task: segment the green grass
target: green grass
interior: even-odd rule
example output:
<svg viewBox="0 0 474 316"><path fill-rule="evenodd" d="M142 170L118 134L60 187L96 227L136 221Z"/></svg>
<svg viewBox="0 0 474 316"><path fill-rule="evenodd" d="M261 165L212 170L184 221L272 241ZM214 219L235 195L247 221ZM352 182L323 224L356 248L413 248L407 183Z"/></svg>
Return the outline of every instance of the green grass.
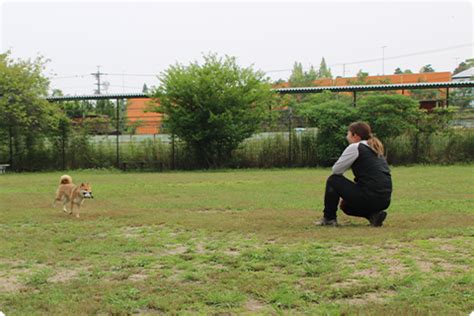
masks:
<svg viewBox="0 0 474 316"><path fill-rule="evenodd" d="M53 314L58 315L93 314L236 314L381 315L468 315L474 308L473 280L474 226L474 174L472 165L393 167L394 195L387 220L383 228L368 227L365 220L339 215L342 228L314 227L311 222L321 216L323 192L329 169L256 170L160 173L124 173L113 171L70 171L75 183L91 182L95 198L84 202L80 220L51 207L60 173L8 174L0 176L0 310L7 315Z"/></svg>

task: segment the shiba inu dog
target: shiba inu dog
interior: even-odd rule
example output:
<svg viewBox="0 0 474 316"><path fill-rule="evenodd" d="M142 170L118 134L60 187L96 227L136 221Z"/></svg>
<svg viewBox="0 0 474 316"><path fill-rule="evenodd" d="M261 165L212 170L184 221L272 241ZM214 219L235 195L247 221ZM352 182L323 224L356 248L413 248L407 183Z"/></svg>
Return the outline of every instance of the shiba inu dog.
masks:
<svg viewBox="0 0 474 316"><path fill-rule="evenodd" d="M56 197L53 203L53 208L58 201L62 201L63 211L68 213L73 215L73 210L74 204L78 206L75 215L78 219L79 217L80 208L85 199L93 198L91 185L88 183L82 183L78 186L72 183L72 178L68 175L64 175L60 177L60 181L59 186L56 193ZM66 206L70 202L70 208L69 213Z"/></svg>

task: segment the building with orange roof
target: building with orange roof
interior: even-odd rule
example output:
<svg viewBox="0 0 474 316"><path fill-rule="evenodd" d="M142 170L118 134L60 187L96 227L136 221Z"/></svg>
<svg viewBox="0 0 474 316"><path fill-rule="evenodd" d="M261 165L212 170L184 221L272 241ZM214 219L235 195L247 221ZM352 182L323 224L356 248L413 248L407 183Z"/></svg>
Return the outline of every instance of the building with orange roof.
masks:
<svg viewBox="0 0 474 316"><path fill-rule="evenodd" d="M367 76L362 80L367 84L402 84L406 83L433 82L448 82L452 80L452 76L450 72L430 72L426 73L402 74L385 75L375 76ZM356 82L361 80L357 77L349 77L345 78L340 77L333 79L320 79L313 82L317 86L345 86L352 85Z"/></svg>
<svg viewBox="0 0 474 316"><path fill-rule="evenodd" d="M430 72L426 73L400 74L387 75L369 76L361 78L357 77L338 77L334 79L328 78L320 79L313 81L313 86L345 86L365 84L402 84L426 82L428 83L433 82L448 82L452 81L452 74L449 72ZM288 81L277 85L275 88L285 88L292 86Z"/></svg>
<svg viewBox="0 0 474 316"><path fill-rule="evenodd" d="M130 127L135 127L134 133L138 135L153 134L159 134L161 130L162 118L163 120L163 114L149 111L155 106L159 106L159 104L156 100L149 98L132 98L127 100L126 118L127 116L127 125Z"/></svg>
<svg viewBox="0 0 474 316"><path fill-rule="evenodd" d="M338 77L334 79L329 78L316 80L312 84L316 86L345 86L367 84L398 84L428 82L448 82L452 81L452 74L449 72L432 72L428 73L399 74L376 76L367 76L362 79L357 77L350 77L346 78ZM152 134L160 134L163 114L149 111L153 106L160 106L156 100L149 98L132 98L128 100L126 114L128 119L127 124L130 127L135 127L135 134L139 135ZM290 83L286 82L274 86L274 88L281 88L290 87ZM446 94L445 89L440 89L439 99L445 98ZM410 91L399 90L394 91L399 94L410 95ZM420 101L420 106L425 107L421 102L437 102L437 100L427 101ZM434 107L430 103L429 108ZM283 105L282 109L286 108Z"/></svg>

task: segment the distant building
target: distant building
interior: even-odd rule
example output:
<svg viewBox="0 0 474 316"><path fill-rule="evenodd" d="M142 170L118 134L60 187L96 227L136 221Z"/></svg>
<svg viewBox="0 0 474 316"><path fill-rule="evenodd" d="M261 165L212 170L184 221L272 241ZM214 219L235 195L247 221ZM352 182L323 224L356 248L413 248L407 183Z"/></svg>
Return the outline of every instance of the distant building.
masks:
<svg viewBox="0 0 474 316"><path fill-rule="evenodd" d="M468 69L461 72L457 74L452 76L452 81L468 81L473 80L474 76L474 67L472 67Z"/></svg>
<svg viewBox="0 0 474 316"><path fill-rule="evenodd" d="M138 135L153 134L159 134L161 131L161 125L163 116L161 113L151 112L149 111L153 106L160 105L152 99L135 99L131 98L133 99L128 99L126 113L127 119L127 123L128 127L135 128L134 133Z"/></svg>
<svg viewBox="0 0 474 316"><path fill-rule="evenodd" d="M474 67L472 67L459 73L455 75L453 75L452 80L457 82L474 80ZM466 89L471 89L469 90L471 91L467 90L466 96L468 96L472 98L474 97L474 88L464 88ZM468 107L470 108L474 108L474 100L470 100Z"/></svg>
<svg viewBox="0 0 474 316"><path fill-rule="evenodd" d="M367 85L374 84L396 84L411 83L428 82L426 83L435 82L448 82L452 81L452 74L449 72L431 72L427 73L400 74L373 76L367 76L362 79L357 77L338 77L334 79L327 78L325 79L314 80L313 85L318 86L345 86L367 84ZM290 83L287 82L276 85L280 88L290 87ZM402 90L395 91L400 94L407 94Z"/></svg>
<svg viewBox="0 0 474 316"><path fill-rule="evenodd" d="M360 78L356 77L328 79L321 79L314 81L314 85L319 86L342 86L366 84L395 84L408 83L429 82L450 82L452 78L451 72L432 72L430 73L400 74L377 76L370 76L364 77L362 84ZM164 114L146 111L151 107L159 104L150 99L128 99L126 114L127 116L127 125L135 129L134 133L138 135L151 134L157 134L161 133L161 125ZM439 89L439 100L420 100L420 107L429 109L438 105L442 105L446 96L446 89ZM274 88L290 87L289 83L285 82L274 86ZM410 95L410 91L398 90L395 93ZM466 71L456 75L457 76L462 74ZM285 106L280 109L285 109Z"/></svg>

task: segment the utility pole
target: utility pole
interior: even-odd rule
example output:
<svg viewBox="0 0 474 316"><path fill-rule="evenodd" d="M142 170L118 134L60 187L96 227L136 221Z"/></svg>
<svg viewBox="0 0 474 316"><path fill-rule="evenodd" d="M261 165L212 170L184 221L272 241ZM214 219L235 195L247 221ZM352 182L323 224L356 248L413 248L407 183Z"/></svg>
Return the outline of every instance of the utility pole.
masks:
<svg viewBox="0 0 474 316"><path fill-rule="evenodd" d="M96 94L101 94L100 87L101 87L100 78L101 75L106 75L106 73L101 73L100 71L100 67L98 64L97 68L97 72L95 73L91 73L91 75L95 76L97 81L97 87Z"/></svg>
<svg viewBox="0 0 474 316"><path fill-rule="evenodd" d="M343 64L343 79L345 76L345 65L347 64Z"/></svg>
<svg viewBox="0 0 474 316"><path fill-rule="evenodd" d="M381 47L382 49L382 75L386 74L384 72L384 51L387 46L383 46Z"/></svg>

